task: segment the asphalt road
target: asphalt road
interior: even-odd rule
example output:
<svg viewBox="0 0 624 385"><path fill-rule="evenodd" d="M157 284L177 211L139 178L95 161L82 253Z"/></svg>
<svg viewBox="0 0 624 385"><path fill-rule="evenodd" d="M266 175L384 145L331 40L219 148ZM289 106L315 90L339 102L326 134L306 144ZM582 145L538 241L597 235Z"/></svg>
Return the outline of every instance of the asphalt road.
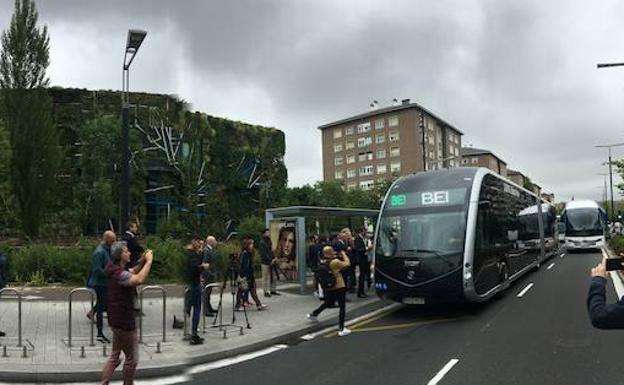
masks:
<svg viewBox="0 0 624 385"><path fill-rule="evenodd" d="M624 384L624 367L622 360L624 349L624 332L594 330L589 323L585 306L590 268L602 258L601 253L567 254L544 263L539 271L530 273L518 281L501 296L486 304L453 306L402 308L381 318L354 327L354 333L347 337L323 336L308 342L295 341L287 347L267 355L237 364L194 374L189 384L215 384L265 385L288 384L305 385L334 384L435 384L461 385L472 384L580 384ZM610 302L617 299L611 281L608 288Z"/></svg>

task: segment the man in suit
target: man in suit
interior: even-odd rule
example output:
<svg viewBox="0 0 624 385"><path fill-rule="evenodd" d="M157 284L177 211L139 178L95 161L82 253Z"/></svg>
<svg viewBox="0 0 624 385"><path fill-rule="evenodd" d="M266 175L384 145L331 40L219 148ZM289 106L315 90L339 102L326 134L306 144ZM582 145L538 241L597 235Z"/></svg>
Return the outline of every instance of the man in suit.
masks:
<svg viewBox="0 0 624 385"><path fill-rule="evenodd" d="M360 229L354 242L355 255L355 259L357 262L359 271L358 284L358 292L357 296L360 298L366 298L367 296L365 293L365 283L366 277L370 275L370 266L367 253L368 251L368 247L366 238L366 228Z"/></svg>
<svg viewBox="0 0 624 385"><path fill-rule="evenodd" d="M130 265L125 267L132 268L136 266L141 256L145 249L139 244L137 236L138 236L138 224L135 222L127 222L126 230L122 238L126 243L129 251L131 255L130 260Z"/></svg>

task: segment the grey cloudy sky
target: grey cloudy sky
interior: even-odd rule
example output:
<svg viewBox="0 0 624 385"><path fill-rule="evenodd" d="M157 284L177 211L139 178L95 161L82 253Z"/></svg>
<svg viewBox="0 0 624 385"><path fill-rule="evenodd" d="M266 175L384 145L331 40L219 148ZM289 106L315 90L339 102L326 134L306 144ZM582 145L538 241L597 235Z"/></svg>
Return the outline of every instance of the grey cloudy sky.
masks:
<svg viewBox="0 0 624 385"><path fill-rule="evenodd" d="M465 132L462 143L489 149L562 200L572 197L600 198L603 179L598 173L605 172L606 150L592 148L595 144L624 142L624 68L596 70L596 62L624 61L624 3L614 0L595 2L578 1L414 0L354 1L295 0L151 1L39 0L40 21L48 25L51 37L51 63L49 74L53 85L98 89L120 89L121 63L127 29L144 28L149 34L131 69L131 89L176 94L193 104L193 108L215 115L280 128L286 132L286 163L291 187L322 179L320 134L316 126L365 111L373 98L387 105L392 98L412 98ZM0 29L8 26L14 1L0 0ZM616 158L624 158L624 147L612 151Z"/></svg>

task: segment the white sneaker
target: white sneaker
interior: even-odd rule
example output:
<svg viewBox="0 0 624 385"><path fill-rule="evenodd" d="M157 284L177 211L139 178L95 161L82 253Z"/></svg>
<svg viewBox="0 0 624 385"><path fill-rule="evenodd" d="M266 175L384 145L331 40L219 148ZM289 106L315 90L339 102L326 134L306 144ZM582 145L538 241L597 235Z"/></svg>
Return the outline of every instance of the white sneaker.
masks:
<svg viewBox="0 0 624 385"><path fill-rule="evenodd" d="M344 328L338 332L338 336L342 337L351 334L351 330L345 327L346 328Z"/></svg>
<svg viewBox="0 0 624 385"><path fill-rule="evenodd" d="M309 321L315 322L319 322L318 321L317 317L311 314L307 314L306 317Z"/></svg>

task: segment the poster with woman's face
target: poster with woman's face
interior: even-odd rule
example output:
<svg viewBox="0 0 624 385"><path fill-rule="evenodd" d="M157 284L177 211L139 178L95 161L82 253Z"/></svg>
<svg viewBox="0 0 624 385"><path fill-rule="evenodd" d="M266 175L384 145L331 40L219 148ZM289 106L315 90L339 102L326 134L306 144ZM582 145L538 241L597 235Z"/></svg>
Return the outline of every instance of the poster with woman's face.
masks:
<svg viewBox="0 0 624 385"><path fill-rule="evenodd" d="M296 267L297 260L296 255L297 250L296 247L296 223L287 221L275 221L270 224L271 239L274 246L274 257L291 263Z"/></svg>

